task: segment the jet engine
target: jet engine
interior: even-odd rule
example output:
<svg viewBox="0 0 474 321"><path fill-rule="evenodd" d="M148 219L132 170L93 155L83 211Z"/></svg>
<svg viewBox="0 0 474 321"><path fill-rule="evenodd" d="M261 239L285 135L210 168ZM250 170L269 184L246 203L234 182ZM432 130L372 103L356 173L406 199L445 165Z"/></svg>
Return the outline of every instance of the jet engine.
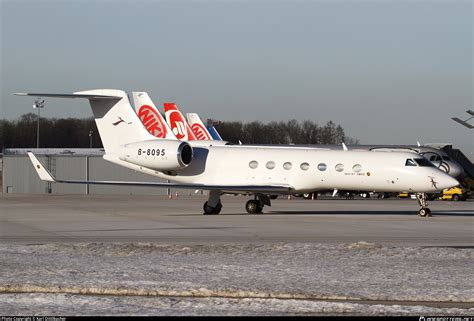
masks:
<svg viewBox="0 0 474 321"><path fill-rule="evenodd" d="M193 149L187 142L183 142L176 140L151 140L132 143L121 146L118 155L121 160L137 165L164 172L167 171L173 171L185 168L190 164L193 158Z"/></svg>

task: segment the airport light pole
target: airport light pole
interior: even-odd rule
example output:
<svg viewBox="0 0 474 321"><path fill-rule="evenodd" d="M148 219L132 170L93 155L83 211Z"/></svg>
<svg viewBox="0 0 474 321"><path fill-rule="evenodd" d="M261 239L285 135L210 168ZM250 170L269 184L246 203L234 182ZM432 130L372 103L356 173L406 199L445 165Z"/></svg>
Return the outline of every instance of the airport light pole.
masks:
<svg viewBox="0 0 474 321"><path fill-rule="evenodd" d="M37 109L38 113L37 120L37 149L39 148L40 144L40 111L43 107L44 109L44 100L40 98L37 98L34 103L33 108Z"/></svg>
<svg viewBox="0 0 474 321"><path fill-rule="evenodd" d="M461 119L456 117L452 117L452 121L453 120L460 124L469 129L473 129L474 127L474 126L468 123L468 121L474 118L474 111L470 110L468 110L465 112L472 116L466 119L467 120L463 120Z"/></svg>
<svg viewBox="0 0 474 321"><path fill-rule="evenodd" d="M93 130L90 130L89 132L89 136L90 148L92 148L92 140Z"/></svg>

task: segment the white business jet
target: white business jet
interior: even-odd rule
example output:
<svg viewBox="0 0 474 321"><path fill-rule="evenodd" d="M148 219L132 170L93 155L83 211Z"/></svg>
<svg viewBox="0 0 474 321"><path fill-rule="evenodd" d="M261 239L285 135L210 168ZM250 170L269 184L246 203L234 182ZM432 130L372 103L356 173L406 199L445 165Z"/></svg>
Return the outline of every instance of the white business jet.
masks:
<svg viewBox="0 0 474 321"><path fill-rule="evenodd" d="M341 190L392 192L405 191L416 193L420 205L419 216L430 216L431 212L427 207L426 194L438 191L458 185L458 181L437 168L428 160L414 152L372 151L331 150L290 147L229 145L217 146L192 146L186 142L155 137L148 132L132 108L126 92L120 90L100 89L66 94L20 93L16 95L43 97L68 98L84 98L89 100L105 151L104 159L130 169L172 181L173 183L116 181L97 181L58 179L51 175L32 153L28 154L41 179L45 181L61 183L151 186L166 188L202 189L210 191L208 200L203 204L204 214L219 214L222 208L220 197L224 194L244 194L255 196L246 203L246 212L251 213L261 213L264 205L270 205L269 194L290 194L332 189Z"/></svg>

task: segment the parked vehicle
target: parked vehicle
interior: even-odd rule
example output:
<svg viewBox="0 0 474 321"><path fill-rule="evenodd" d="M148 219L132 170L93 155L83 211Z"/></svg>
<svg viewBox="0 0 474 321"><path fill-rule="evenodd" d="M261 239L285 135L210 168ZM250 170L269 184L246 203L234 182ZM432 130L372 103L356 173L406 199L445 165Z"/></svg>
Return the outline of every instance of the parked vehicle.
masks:
<svg viewBox="0 0 474 321"><path fill-rule="evenodd" d="M459 201L465 201L467 198L467 194L468 190L462 187L454 187L452 188L443 190L442 195L438 198L442 200Z"/></svg>

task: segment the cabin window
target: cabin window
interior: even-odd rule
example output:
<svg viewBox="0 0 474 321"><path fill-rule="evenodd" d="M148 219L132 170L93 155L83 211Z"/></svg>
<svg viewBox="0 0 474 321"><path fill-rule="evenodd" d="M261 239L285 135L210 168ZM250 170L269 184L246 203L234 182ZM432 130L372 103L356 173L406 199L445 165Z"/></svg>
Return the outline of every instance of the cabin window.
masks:
<svg viewBox="0 0 474 321"><path fill-rule="evenodd" d="M270 170L275 168L275 162L271 161L268 161L266 164L267 169L271 169Z"/></svg>
<svg viewBox="0 0 474 321"><path fill-rule="evenodd" d="M431 163L428 159L424 158L417 158L415 159L414 159L417 164L422 167L435 167L433 163Z"/></svg>
<svg viewBox="0 0 474 321"><path fill-rule="evenodd" d="M344 169L344 165L340 163L335 166L335 170L338 172L342 172Z"/></svg>
<svg viewBox="0 0 474 321"><path fill-rule="evenodd" d="M442 156L442 159L446 161L451 161L450 157L446 156Z"/></svg>
<svg viewBox="0 0 474 321"><path fill-rule="evenodd" d="M406 166L416 166L416 162L415 164L414 160L410 159L407 159L405 165Z"/></svg>
<svg viewBox="0 0 474 321"><path fill-rule="evenodd" d="M352 168L353 171L356 172L360 172L362 170L362 166L359 164L355 164Z"/></svg>
<svg viewBox="0 0 474 321"><path fill-rule="evenodd" d="M301 164L300 167L301 169L305 171L309 169L309 164L305 162Z"/></svg>
<svg viewBox="0 0 474 321"><path fill-rule="evenodd" d="M249 163L249 167L252 169L256 169L258 166L258 162L256 161L252 161Z"/></svg>
<svg viewBox="0 0 474 321"><path fill-rule="evenodd" d="M292 167L292 163L290 162L286 162L283 164L283 168L286 170L290 170Z"/></svg>
<svg viewBox="0 0 474 321"><path fill-rule="evenodd" d="M319 171L325 171L327 169L327 165L324 163L319 163L317 167Z"/></svg>

